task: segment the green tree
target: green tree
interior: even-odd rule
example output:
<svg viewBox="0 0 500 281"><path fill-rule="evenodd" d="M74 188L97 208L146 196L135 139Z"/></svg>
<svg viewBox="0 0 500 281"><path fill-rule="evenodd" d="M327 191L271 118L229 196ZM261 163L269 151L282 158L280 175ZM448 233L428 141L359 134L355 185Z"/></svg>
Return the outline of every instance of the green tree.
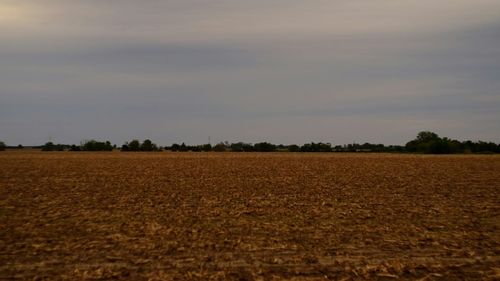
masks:
<svg viewBox="0 0 500 281"><path fill-rule="evenodd" d="M421 131L423 132L419 132L416 138L416 141L421 142L428 142L440 139L440 138L436 133L428 131Z"/></svg>
<svg viewBox="0 0 500 281"><path fill-rule="evenodd" d="M103 142L94 140L87 140L89 141L85 141L82 145L82 150L87 151L112 151L113 147L111 143L108 141Z"/></svg>
<svg viewBox="0 0 500 281"><path fill-rule="evenodd" d="M56 150L56 147L53 142L48 142L44 144L41 149L43 151L52 151Z"/></svg>
<svg viewBox="0 0 500 281"><path fill-rule="evenodd" d="M190 151L189 150L189 149L184 142L180 145L179 150L179 151L184 152Z"/></svg>
<svg viewBox="0 0 500 281"><path fill-rule="evenodd" d="M255 151L262 152L272 152L276 150L276 145L266 142L262 142L254 144L253 148Z"/></svg>
<svg viewBox="0 0 500 281"><path fill-rule="evenodd" d="M127 142L121 146L121 151L129 151L129 149L128 142Z"/></svg>
<svg viewBox="0 0 500 281"><path fill-rule="evenodd" d="M435 154L447 154L457 152L456 141L451 140L447 138L441 138L435 133L428 131L423 131L417 134L417 138L409 142L405 146L407 151L412 152L426 153Z"/></svg>
<svg viewBox="0 0 500 281"><path fill-rule="evenodd" d="M219 152L223 152L226 151L226 145L222 142L221 142L217 144L213 147L213 151Z"/></svg>
<svg viewBox="0 0 500 281"><path fill-rule="evenodd" d="M0 151L5 151L6 147L6 144L4 142L0 141Z"/></svg>
<svg viewBox="0 0 500 281"><path fill-rule="evenodd" d="M128 145L129 151L139 151L140 149L140 144L139 140L135 139L131 141Z"/></svg>
<svg viewBox="0 0 500 281"><path fill-rule="evenodd" d="M140 149L142 151L157 151L158 149L158 148L151 140L147 139L141 144Z"/></svg>
<svg viewBox="0 0 500 281"><path fill-rule="evenodd" d="M81 147L73 144L73 145L70 146L69 150L72 151L81 151Z"/></svg>
<svg viewBox="0 0 500 281"><path fill-rule="evenodd" d="M232 143L230 146L231 151L236 152L246 152L253 151L253 147L251 144L242 142L237 142L239 143Z"/></svg>
<svg viewBox="0 0 500 281"><path fill-rule="evenodd" d="M201 146L201 151L212 151L212 147L211 144L205 144Z"/></svg>

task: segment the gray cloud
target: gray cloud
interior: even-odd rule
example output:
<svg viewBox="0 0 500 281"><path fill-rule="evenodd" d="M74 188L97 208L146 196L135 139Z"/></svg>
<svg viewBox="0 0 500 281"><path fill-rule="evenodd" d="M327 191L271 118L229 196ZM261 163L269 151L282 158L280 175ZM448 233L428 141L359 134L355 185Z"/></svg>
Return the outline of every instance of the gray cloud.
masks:
<svg viewBox="0 0 500 281"><path fill-rule="evenodd" d="M500 48L500 5L496 1L395 1L223 1L127 1L11 1L0 1L0 139L12 144L36 144L44 142L50 136L60 142L76 143L85 138L107 138L119 144L133 137L149 137L162 144L178 141L203 143L210 134L213 140L228 140L288 142L325 141L337 143L368 141L401 144L420 130L430 129L444 135L461 139L476 138L500 142Z"/></svg>

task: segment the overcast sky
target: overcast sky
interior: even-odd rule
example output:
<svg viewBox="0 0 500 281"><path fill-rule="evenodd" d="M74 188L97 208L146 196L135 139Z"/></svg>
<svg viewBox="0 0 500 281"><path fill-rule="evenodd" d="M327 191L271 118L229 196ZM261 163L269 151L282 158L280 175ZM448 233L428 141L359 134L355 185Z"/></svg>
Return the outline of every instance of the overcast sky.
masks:
<svg viewBox="0 0 500 281"><path fill-rule="evenodd" d="M339 144L365 141L389 144L403 144L422 130L431 130L441 135L463 140L467 139L500 142L500 0L368 0L364 1L242 0L206 0L148 1L126 0L37 1L0 0L0 139L9 144L36 145L50 140L60 143L77 143L85 139L109 140L120 145L134 138L149 138L161 145L184 141L191 144L223 141L294 143L321 141Z"/></svg>

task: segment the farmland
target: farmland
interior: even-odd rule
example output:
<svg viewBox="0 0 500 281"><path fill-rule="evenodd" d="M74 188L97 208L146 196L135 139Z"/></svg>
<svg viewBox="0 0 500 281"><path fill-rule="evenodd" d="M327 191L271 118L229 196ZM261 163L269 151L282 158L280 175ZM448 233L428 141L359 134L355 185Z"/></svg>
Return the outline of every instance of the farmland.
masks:
<svg viewBox="0 0 500 281"><path fill-rule="evenodd" d="M345 279L412 280L469 279L496 280L500 277L500 157L492 155L462 155L440 156L391 154L291 153L93 153L8 151L0 153L0 279L112 279L157 280L193 279L206 280L265 280L274 279L309 280Z"/></svg>

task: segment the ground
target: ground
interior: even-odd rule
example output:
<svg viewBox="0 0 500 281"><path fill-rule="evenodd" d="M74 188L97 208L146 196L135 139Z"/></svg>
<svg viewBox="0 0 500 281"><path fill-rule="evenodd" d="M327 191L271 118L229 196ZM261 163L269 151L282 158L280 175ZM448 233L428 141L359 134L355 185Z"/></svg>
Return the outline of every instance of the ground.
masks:
<svg viewBox="0 0 500 281"><path fill-rule="evenodd" d="M393 154L207 153L132 153L38 152L0 151L0 279L56 280L61 279L181 280L188 279L211 280L349 280L353 279L386 280L498 280L500 276L500 155L466 155L434 156Z"/></svg>

